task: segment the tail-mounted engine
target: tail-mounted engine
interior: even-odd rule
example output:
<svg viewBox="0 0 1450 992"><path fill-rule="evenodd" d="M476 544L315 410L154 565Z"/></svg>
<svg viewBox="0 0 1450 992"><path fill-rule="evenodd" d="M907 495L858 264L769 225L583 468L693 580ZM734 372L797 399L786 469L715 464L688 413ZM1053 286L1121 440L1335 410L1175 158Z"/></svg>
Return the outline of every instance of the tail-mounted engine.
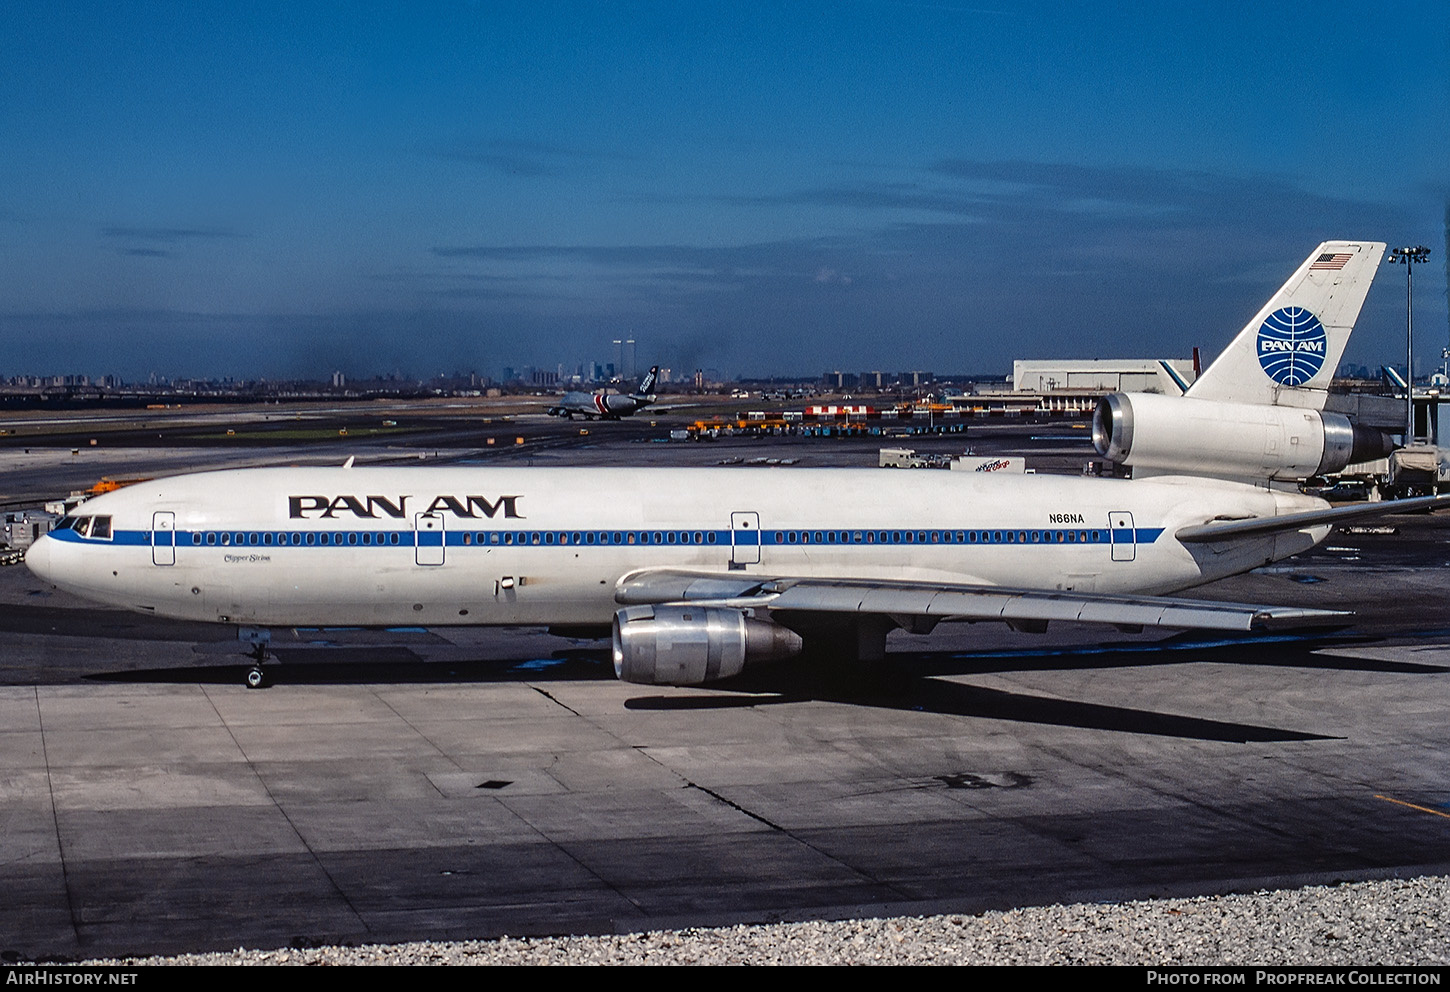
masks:
<svg viewBox="0 0 1450 992"><path fill-rule="evenodd" d="M1098 452L1113 462L1132 466L1138 474L1184 473L1233 479L1300 480L1340 471L1349 464L1383 457L1395 448L1392 438L1380 431L1353 424L1345 415L1297 407L1244 404L1145 394L1112 393L1098 402L1093 421L1093 440Z"/></svg>
<svg viewBox="0 0 1450 992"><path fill-rule="evenodd" d="M788 658L799 654L804 646L799 635L775 623L750 618L737 609L714 607L668 606L634 606L617 611L613 625L613 655L616 674L623 681L646 684L694 685L738 675L748 665Z"/></svg>

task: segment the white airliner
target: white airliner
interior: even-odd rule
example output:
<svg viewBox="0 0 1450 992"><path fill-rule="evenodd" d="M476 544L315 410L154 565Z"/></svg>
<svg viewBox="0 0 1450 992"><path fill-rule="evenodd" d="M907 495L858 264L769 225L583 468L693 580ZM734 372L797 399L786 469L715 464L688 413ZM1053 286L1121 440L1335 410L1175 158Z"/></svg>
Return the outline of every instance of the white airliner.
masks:
<svg viewBox="0 0 1450 992"><path fill-rule="evenodd" d="M1132 467L1133 480L919 471L582 468L277 468L211 472L150 481L92 499L31 548L26 562L39 577L82 597L151 614L259 628L301 625L549 625L612 632L616 673L625 680L657 684L696 685L823 644L844 656L879 659L893 627L926 634L940 621L1002 621L1027 631L1057 620L1144 626L1246 630L1346 620L1340 612L1170 598L1166 595L1285 558L1315 546L1343 519L1440 504L1435 498L1336 509L1298 491L1296 481L1384 453L1391 440L1323 410L1327 389L1385 248L1380 242L1328 242L1316 249L1184 396L1112 394L1098 407L1093 436L1102 455Z"/></svg>

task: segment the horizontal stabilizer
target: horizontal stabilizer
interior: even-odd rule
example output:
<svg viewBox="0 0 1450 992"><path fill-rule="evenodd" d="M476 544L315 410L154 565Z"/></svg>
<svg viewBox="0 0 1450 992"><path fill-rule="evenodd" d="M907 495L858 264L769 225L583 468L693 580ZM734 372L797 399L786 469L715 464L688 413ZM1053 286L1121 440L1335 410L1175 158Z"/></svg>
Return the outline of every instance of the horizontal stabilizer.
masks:
<svg viewBox="0 0 1450 992"><path fill-rule="evenodd" d="M1338 524L1351 520L1369 518L1396 513L1412 512L1450 507L1450 495L1442 495L1390 501L1310 511L1277 516L1218 521L1181 528L1174 536L1183 543L1199 543L1223 541L1297 530L1309 527Z"/></svg>

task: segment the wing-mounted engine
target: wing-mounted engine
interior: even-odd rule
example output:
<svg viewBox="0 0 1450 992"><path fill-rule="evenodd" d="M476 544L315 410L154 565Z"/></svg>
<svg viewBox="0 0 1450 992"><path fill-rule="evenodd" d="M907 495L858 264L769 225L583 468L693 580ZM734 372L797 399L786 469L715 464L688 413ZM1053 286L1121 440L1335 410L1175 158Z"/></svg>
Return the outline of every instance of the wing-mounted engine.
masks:
<svg viewBox="0 0 1450 992"><path fill-rule="evenodd" d="M746 666L789 658L802 652L802 637L781 625L751 618L739 609L669 605L626 607L616 613L613 628L613 655L616 674L623 681L642 684L695 685L739 675Z"/></svg>
<svg viewBox="0 0 1450 992"><path fill-rule="evenodd" d="M1344 415L1315 409L1226 402L1144 394L1113 393L1100 400L1093 419L1093 441L1098 452L1113 462L1133 467L1135 477L1178 473L1242 480L1301 480L1342 470L1346 465L1386 456L1394 447L1393 439L1381 431L1354 424Z"/></svg>

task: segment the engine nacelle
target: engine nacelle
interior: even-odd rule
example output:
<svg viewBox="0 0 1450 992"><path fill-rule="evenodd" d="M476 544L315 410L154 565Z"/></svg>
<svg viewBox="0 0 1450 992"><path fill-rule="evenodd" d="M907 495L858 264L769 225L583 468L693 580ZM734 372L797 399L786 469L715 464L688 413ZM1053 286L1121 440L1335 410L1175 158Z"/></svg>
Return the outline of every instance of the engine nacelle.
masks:
<svg viewBox="0 0 1450 992"><path fill-rule="evenodd" d="M1093 440L1098 452L1112 461L1151 473L1178 472L1235 479L1301 480L1338 471L1353 463L1386 456L1395 447L1392 438L1380 431L1355 425L1344 415L1297 407L1243 404L1146 394L1111 393L1098 403L1093 422Z"/></svg>
<svg viewBox="0 0 1450 992"><path fill-rule="evenodd" d="M617 611L613 626L613 655L616 674L623 681L645 684L696 685L737 675L749 664L779 660L799 654L804 646L800 636L776 623L748 618L742 611L727 608L679 606L634 606Z"/></svg>

